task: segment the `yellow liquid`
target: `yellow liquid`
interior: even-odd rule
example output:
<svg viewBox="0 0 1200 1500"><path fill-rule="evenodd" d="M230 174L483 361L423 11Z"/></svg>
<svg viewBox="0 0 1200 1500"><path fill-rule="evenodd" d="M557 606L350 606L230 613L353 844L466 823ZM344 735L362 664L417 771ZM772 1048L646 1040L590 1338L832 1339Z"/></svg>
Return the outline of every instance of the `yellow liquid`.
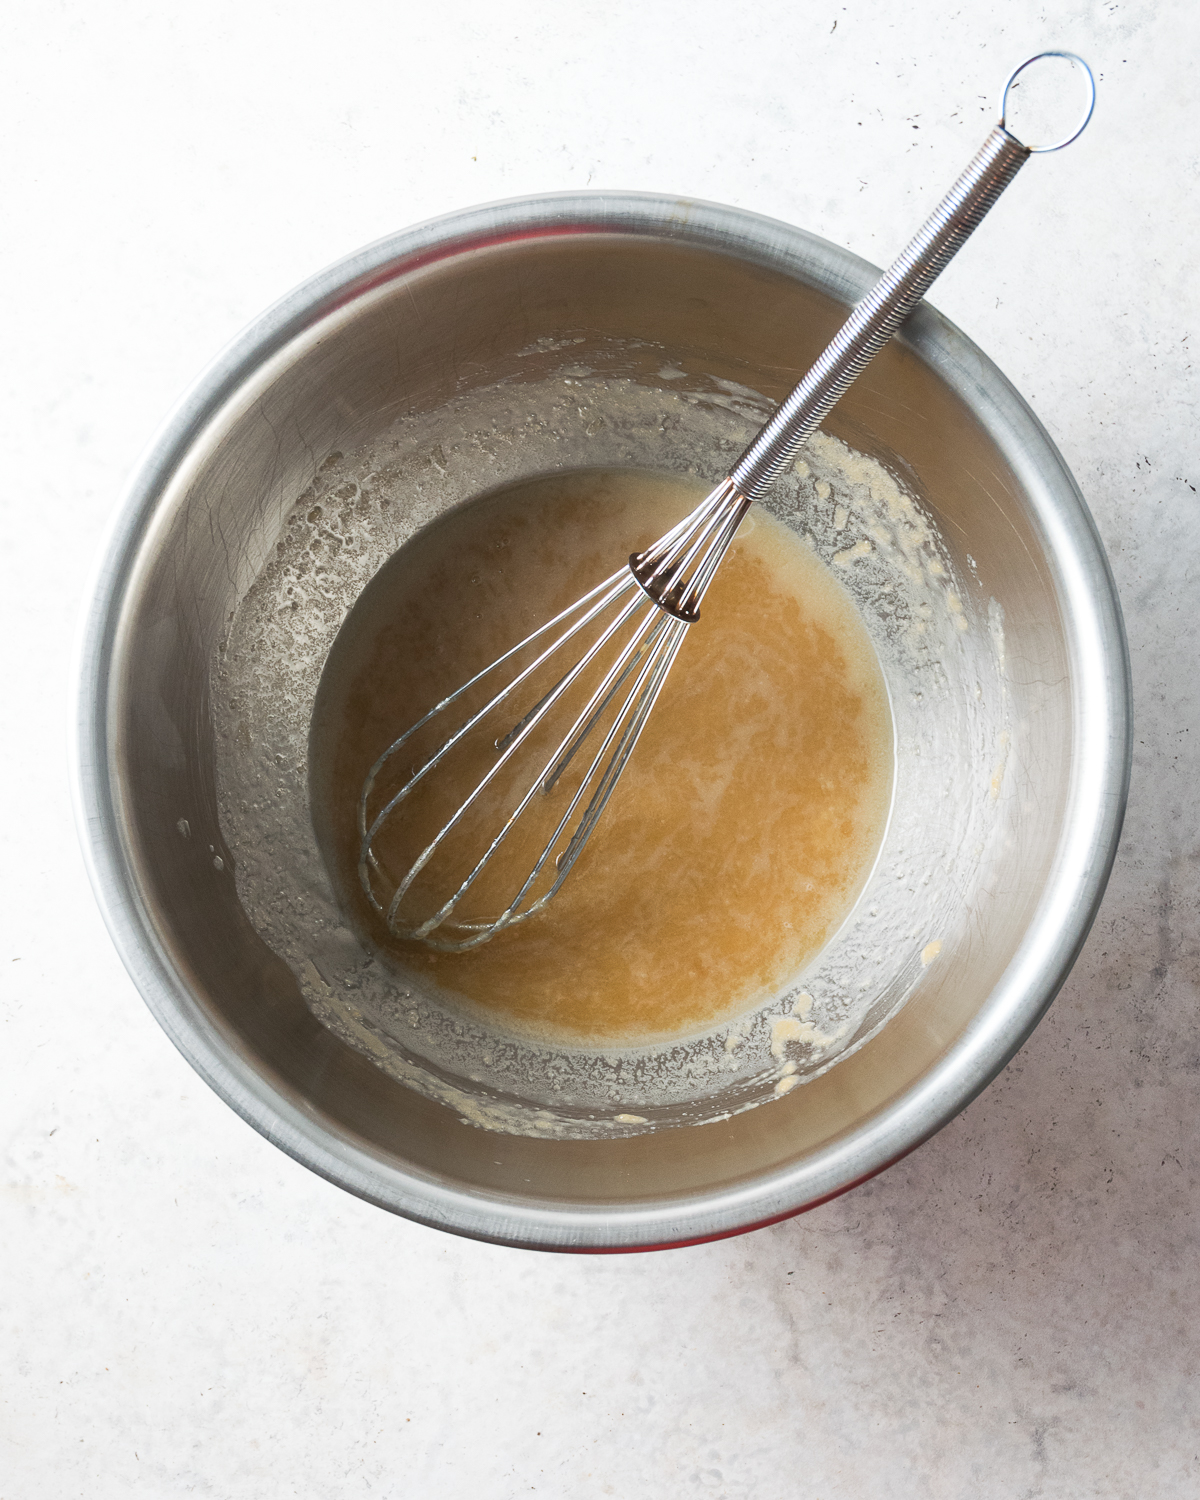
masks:
<svg viewBox="0 0 1200 1500"><path fill-rule="evenodd" d="M829 570L795 535L764 512L752 511L691 627L653 714L590 841L556 896L536 915L466 953L437 952L393 937L359 885L357 807L363 780L378 755L401 733L475 672L604 578L693 508L706 491L691 481L622 469L543 476L487 495L434 522L379 571L343 626L324 671L312 726L310 783L317 835L340 901L360 933L385 960L431 980L446 995L507 1030L572 1044L627 1045L696 1033L744 1012L784 985L825 943L846 916L870 870L885 827L892 782L892 731L886 691L875 653L853 603ZM487 761L478 757L448 771L427 822L438 827L438 808L455 807ZM493 885L526 868L544 839L535 827L528 841L506 843ZM419 825L406 850L383 834L377 846L385 866L400 872L426 841Z"/></svg>

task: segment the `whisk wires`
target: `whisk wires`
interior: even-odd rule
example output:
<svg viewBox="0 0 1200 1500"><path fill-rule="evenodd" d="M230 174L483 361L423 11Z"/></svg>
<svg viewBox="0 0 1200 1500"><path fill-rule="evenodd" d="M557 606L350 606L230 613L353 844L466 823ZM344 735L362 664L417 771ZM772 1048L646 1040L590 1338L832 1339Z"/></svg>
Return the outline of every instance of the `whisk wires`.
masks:
<svg viewBox="0 0 1200 1500"><path fill-rule="evenodd" d="M358 809L360 882L393 935L445 951L464 951L538 912L560 887L582 852L614 792L666 681L690 624L748 505L728 479L652 547L505 653L440 702L385 749L365 778ZM440 816L412 810L436 772L445 772L457 752L478 776L455 783L462 795ZM393 770L433 726L445 735L392 789ZM507 863L497 859L526 819L551 832L529 850L529 837ZM506 900L481 912L475 899L500 862ZM566 709L570 722L564 734L551 732L552 716ZM385 835L396 854L386 858L378 848ZM548 825L544 803L558 794ZM455 873L432 879L434 865ZM579 753L591 742L590 760ZM468 843L481 854L465 856Z"/></svg>

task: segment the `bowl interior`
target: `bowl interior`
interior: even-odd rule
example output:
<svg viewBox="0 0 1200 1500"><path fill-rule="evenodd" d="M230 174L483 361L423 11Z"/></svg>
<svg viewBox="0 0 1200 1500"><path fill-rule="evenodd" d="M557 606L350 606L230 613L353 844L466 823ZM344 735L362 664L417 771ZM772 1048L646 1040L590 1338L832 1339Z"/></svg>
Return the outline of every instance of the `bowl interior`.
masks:
<svg viewBox="0 0 1200 1500"><path fill-rule="evenodd" d="M599 1247L666 1242L739 1229L820 1200L899 1156L965 1103L1015 1048L1050 998L1087 926L1089 896L1063 872L1064 848L1082 792L1073 758L1088 689L1072 590L1097 590L1096 572L1074 581L1070 572L1089 536L1085 512L1062 534L1061 507L1078 504L1069 476L1021 403L960 335L926 309L862 376L827 423L830 432L900 475L934 520L984 630L992 606L1003 623L1003 677L1012 732L988 851L944 936L940 960L915 976L905 1007L856 1052L774 1104L710 1123L609 1140L548 1140L488 1133L401 1084L313 1018L292 972L253 927L238 901L217 811L211 683L213 663L231 616L272 553L289 510L329 454L369 440L404 412L429 409L476 385L545 378L561 364L563 336L577 340L571 356L649 384L667 361L698 385L724 379L779 400L823 347L870 276L858 261L792 231L748 219L719 233L700 219L633 229L596 221L445 234L378 253L368 275L343 270L309 295L282 334L249 340L200 414L147 473L113 606L112 672L105 712L108 782L122 865L143 948L153 949L160 1019L229 1100L289 1150L364 1196L430 1223L515 1243ZM1018 984L1033 927L1052 919L1057 943ZM992 765L964 769L987 788Z"/></svg>

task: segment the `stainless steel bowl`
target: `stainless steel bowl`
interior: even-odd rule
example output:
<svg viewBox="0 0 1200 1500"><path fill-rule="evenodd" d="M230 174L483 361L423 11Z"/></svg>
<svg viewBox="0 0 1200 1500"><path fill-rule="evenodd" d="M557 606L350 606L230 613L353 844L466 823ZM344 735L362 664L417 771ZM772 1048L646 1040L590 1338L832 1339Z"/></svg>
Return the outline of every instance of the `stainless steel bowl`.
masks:
<svg viewBox="0 0 1200 1500"><path fill-rule="evenodd" d="M470 385L521 375L518 352L565 332L645 348L646 374L669 358L781 398L878 273L856 257L787 225L719 206L654 196L597 194L521 200L459 213L382 241L322 273L266 313L204 374L161 431L130 487L91 602L80 660L76 791L80 833L97 896L122 958L160 1024L201 1075L245 1119L301 1162L366 1199L429 1225L512 1245L573 1250L636 1249L734 1234L809 1208L883 1170L943 1125L983 1088L1027 1037L1064 980L1094 917L1115 852L1126 796L1131 744L1129 669L1119 605L1101 544L1075 482L1033 414L996 368L943 317L923 306L836 411L830 428L903 469L941 523L943 535L1003 610L1012 713L1022 739L1022 785L1009 799L1003 853L972 905L969 937L923 977L904 1009L858 1052L776 1103L724 1121L613 1140L547 1140L489 1135L401 1085L314 1020L290 971L249 924L229 880L212 880L213 853L224 849L217 817L209 673L225 623L273 548L284 516L326 452Z"/></svg>

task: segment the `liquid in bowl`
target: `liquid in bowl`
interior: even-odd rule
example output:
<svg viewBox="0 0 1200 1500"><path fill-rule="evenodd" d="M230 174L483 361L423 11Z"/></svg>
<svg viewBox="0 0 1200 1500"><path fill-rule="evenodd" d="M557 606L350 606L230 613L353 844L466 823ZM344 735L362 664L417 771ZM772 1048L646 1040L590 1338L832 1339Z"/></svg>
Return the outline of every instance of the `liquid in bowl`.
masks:
<svg viewBox="0 0 1200 1500"><path fill-rule="evenodd" d="M358 797L365 777L382 749L459 685L686 513L706 492L699 481L628 468L539 475L469 501L418 533L377 572L342 625L321 677L310 743L310 794L317 837L339 901L361 938L402 978L415 972L449 1004L545 1043L579 1046L628 1046L686 1036L726 1022L768 999L811 960L853 905L877 852L886 822L892 783L892 730L886 686L870 639L850 597L826 565L770 513L751 514L726 559L604 816L559 894L529 920L464 953L437 952L394 938L367 900L359 879ZM507 841L492 865L514 890L542 844ZM408 827L397 819L375 844L382 863L402 872L422 846L402 843ZM474 783L450 784L446 802L456 806Z"/></svg>

